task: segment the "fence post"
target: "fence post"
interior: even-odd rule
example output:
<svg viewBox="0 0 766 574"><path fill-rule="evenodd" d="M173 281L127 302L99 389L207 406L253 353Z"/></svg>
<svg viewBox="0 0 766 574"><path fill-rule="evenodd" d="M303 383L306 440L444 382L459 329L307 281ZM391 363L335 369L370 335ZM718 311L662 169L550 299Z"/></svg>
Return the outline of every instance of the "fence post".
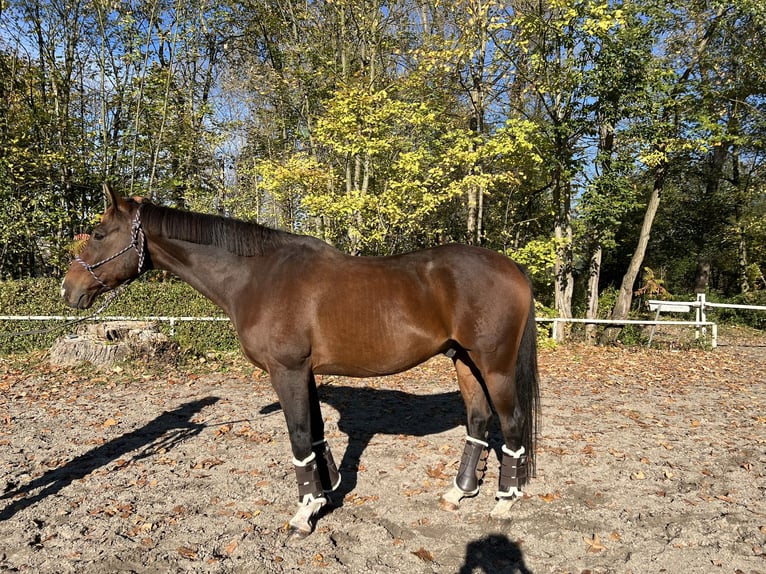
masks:
<svg viewBox="0 0 766 574"><path fill-rule="evenodd" d="M696 320L698 323L702 323L706 322L706 316L705 307L706 297L704 292L697 294L697 299ZM706 339L707 333L707 328L702 325L701 330L703 339ZM699 339L700 335L700 327L697 327L696 332L696 339Z"/></svg>

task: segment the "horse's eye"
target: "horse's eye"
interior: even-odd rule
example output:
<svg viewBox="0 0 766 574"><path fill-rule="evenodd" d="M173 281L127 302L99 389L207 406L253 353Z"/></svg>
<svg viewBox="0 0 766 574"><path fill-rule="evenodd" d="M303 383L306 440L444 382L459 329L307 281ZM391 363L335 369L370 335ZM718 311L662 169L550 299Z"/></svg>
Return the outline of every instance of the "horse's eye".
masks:
<svg viewBox="0 0 766 574"><path fill-rule="evenodd" d="M94 231L92 236L94 240L99 241L104 239L105 235L103 232L99 231Z"/></svg>

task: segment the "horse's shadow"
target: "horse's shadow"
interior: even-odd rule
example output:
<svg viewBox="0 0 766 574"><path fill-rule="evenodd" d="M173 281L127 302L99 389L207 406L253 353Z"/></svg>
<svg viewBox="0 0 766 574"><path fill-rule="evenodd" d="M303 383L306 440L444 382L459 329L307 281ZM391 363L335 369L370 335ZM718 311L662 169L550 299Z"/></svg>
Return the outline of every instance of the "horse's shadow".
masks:
<svg viewBox="0 0 766 574"><path fill-rule="evenodd" d="M374 436L379 434L396 436L400 435L420 437L440 433L465 425L465 408L460 393L456 391L419 395L396 390L329 384L325 384L318 387L320 401L334 408L339 414L338 429L348 436L348 444L339 465L343 481L333 497L335 504L342 504L342 499L356 488L358 480L358 470L362 455ZM262 408L260 414L268 414L280 409L279 403L273 403ZM490 443L498 442L497 434L492 432Z"/></svg>
<svg viewBox="0 0 766 574"><path fill-rule="evenodd" d="M202 431L206 426L193 422L191 418L205 407L214 404L218 401L218 397L208 397L185 403L173 410L163 413L145 425L131 432L119 436L76 457L62 466L48 471L21 487L11 482L0 496L0 500L13 500L0 511L0 521L7 520L20 511L33 505L46 497L54 495L75 481L83 478L92 472L118 458L137 449L144 448L133 456L133 460L140 460L158 452L162 449L169 449ZM36 494L31 493L40 488Z"/></svg>

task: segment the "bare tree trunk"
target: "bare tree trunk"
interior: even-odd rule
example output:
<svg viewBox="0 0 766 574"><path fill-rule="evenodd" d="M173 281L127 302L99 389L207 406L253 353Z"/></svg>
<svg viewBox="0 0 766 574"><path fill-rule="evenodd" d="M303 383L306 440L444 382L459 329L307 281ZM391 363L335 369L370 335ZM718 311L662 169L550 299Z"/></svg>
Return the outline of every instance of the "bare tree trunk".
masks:
<svg viewBox="0 0 766 574"><path fill-rule="evenodd" d="M627 318L632 303L633 287L640 271L643 262L650 237L651 230L660 202L661 195L663 190L666 176L667 164L663 163L657 168L652 191L648 201L637 245L622 281L619 293L611 315L612 319L619 320ZM607 342L614 342L619 332L619 328L608 328L601 339Z"/></svg>
<svg viewBox="0 0 766 574"><path fill-rule="evenodd" d="M589 267L587 298L587 305L586 318L595 320L598 316L599 306L599 283L602 258L602 246L600 241L596 240L591 256ZM597 333L597 324L586 324L585 331L585 342L590 345L595 344Z"/></svg>
<svg viewBox="0 0 766 574"><path fill-rule="evenodd" d="M554 229L554 236L556 240L556 257L554 265L554 306L560 318L572 318L572 312L571 306L574 284L572 266L572 242L573 234L571 220L571 192L569 188L569 182L563 182L559 171L553 193L553 200L557 210L557 214ZM569 324L562 322L556 322L553 334L554 341L565 341L570 328Z"/></svg>
<svg viewBox="0 0 766 574"><path fill-rule="evenodd" d="M476 185L469 188L467 201L468 205L467 228L467 243L479 245L482 241L483 209L483 190L481 186Z"/></svg>
<svg viewBox="0 0 766 574"><path fill-rule="evenodd" d="M479 191L476 186L471 186L468 191L467 204L467 241L469 244L473 244L476 236L478 208L478 197Z"/></svg>
<svg viewBox="0 0 766 574"><path fill-rule="evenodd" d="M741 293L745 293L749 291L750 287L747 273L748 261L747 244L744 230L740 227L738 230L738 265L740 289Z"/></svg>

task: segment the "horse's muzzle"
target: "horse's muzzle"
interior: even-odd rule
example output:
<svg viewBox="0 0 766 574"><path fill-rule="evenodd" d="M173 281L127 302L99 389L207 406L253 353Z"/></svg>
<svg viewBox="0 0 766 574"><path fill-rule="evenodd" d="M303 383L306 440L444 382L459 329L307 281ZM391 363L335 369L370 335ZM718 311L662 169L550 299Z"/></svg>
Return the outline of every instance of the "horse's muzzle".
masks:
<svg viewBox="0 0 766 574"><path fill-rule="evenodd" d="M85 289L74 289L67 285L66 277L61 285L61 297L68 306L78 309L86 309L90 307L95 299L98 292L91 292Z"/></svg>

